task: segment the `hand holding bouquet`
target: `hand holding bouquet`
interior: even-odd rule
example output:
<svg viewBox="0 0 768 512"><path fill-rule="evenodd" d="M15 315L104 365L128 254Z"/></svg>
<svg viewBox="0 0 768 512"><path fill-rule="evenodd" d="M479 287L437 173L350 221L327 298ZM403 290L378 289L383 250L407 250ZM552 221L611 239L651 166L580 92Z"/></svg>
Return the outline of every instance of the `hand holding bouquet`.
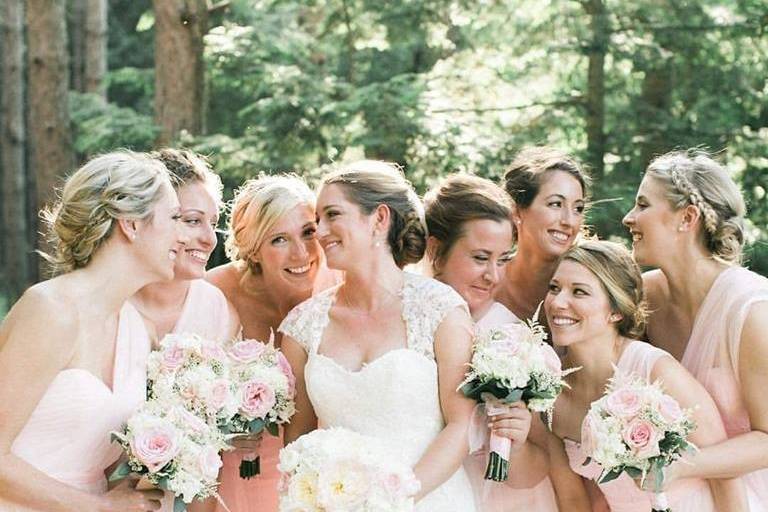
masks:
<svg viewBox="0 0 768 512"><path fill-rule="evenodd" d="M265 429L275 436L279 435L279 425L287 423L295 412L295 378L288 362L283 354L274 347L274 340L272 336L268 344L249 339L234 342L228 349L227 353L231 362L230 373L235 400L235 411L225 420L219 424L226 434L259 434ZM245 459L241 462L240 473L242 478L249 478L259 473L259 458L249 460Z"/></svg>
<svg viewBox="0 0 768 512"><path fill-rule="evenodd" d="M563 377L574 370L563 371L560 360L552 347L545 343L547 335L543 327L533 319L525 323L511 323L483 330L477 335L469 370L459 389L468 397L485 404L489 412L497 410L499 403L510 404L522 400L530 410L546 414L549 422L554 404L565 383ZM508 479L510 440L492 434L490 441L490 455L485 478L496 481L504 481Z"/></svg>
<svg viewBox="0 0 768 512"><path fill-rule="evenodd" d="M227 447L224 437L218 429L211 427L180 404L165 400L150 399L130 417L120 432L113 432L112 438L120 444L128 456L127 461L118 466L109 478L116 481L133 473L141 475L151 484L159 488L173 492L176 497L174 504L174 512L182 512L193 499L204 499L210 496L216 496L217 477L222 464L219 452Z"/></svg>
<svg viewBox="0 0 768 512"><path fill-rule="evenodd" d="M280 495L279 512L309 511L366 512L411 512L414 505L413 496L418 492L420 485L411 469L396 461L390 453L373 439L343 428L333 428L325 430L316 430L298 439L281 450L279 468L282 474L279 489Z"/></svg>
<svg viewBox="0 0 768 512"><path fill-rule="evenodd" d="M685 451L696 448L687 438L696 427L688 410L682 410L675 399L664 393L659 382L649 384L633 375L617 375L611 381L605 396L593 403L582 425L582 447L589 457L585 463L592 459L604 468L597 483L609 482L626 472L631 478L640 479L641 486L651 477L654 489L662 489L665 468L682 456ZM653 493L653 511L658 512L670 512L664 493Z"/></svg>

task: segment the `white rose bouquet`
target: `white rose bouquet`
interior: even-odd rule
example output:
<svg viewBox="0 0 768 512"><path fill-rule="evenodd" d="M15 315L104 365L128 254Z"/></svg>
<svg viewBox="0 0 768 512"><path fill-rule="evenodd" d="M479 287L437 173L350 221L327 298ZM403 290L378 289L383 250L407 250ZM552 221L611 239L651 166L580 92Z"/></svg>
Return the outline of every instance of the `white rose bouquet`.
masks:
<svg viewBox="0 0 768 512"><path fill-rule="evenodd" d="M295 412L295 378L287 359L274 345L274 338L272 335L268 344L250 339L234 341L228 348L227 353L231 363L230 371L235 407L234 412L219 425L226 434L258 434L265 429L273 435L279 435L279 426L288 422ZM254 460L242 460L240 468L240 477L249 478L259 473L259 460L257 456Z"/></svg>
<svg viewBox="0 0 768 512"><path fill-rule="evenodd" d="M682 456L684 452L695 447L687 438L695 428L689 411L681 408L675 399L664 393L659 382L649 384L633 375L617 374L611 381L604 396L593 403L582 425L582 448L589 458L585 464L593 460L602 466L603 470L597 481L601 483L608 482L625 473L641 482L641 487L649 475L653 479L654 489L662 489L664 468ZM654 512L670 512L664 493L654 493L652 502Z"/></svg>
<svg viewBox="0 0 768 512"><path fill-rule="evenodd" d="M564 377L576 369L562 370L560 359L552 347L545 342L547 335L543 327L533 320L523 323L511 323L481 330L476 337L469 371L459 388L465 395L485 405L488 412L500 403L509 404L522 400L530 410L545 413L550 424L554 403L565 384ZM496 481L508 480L510 440L491 434L490 441L490 455L484 478Z"/></svg>
<svg viewBox="0 0 768 512"><path fill-rule="evenodd" d="M347 512L412 512L414 505L413 496L418 492L420 485L411 469L393 459L393 455L374 439L343 428L333 428L324 430L316 430L298 439L281 450L279 468L281 472L279 512L319 512L324 511Z"/></svg>
<svg viewBox="0 0 768 512"><path fill-rule="evenodd" d="M178 403L153 399L143 404L128 420L121 431L112 433L112 439L120 444L127 455L127 461L118 466L109 478L116 481L133 473L141 475L150 483L159 488L173 492L175 496L174 512L182 512L192 500L216 496L217 478L222 462L219 452L228 447L220 430L210 426Z"/></svg>

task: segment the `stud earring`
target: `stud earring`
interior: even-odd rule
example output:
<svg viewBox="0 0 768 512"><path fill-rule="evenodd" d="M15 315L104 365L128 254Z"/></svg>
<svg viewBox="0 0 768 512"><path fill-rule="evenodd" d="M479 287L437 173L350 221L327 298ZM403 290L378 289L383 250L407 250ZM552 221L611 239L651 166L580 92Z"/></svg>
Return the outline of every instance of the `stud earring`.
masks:
<svg viewBox="0 0 768 512"><path fill-rule="evenodd" d="M677 230L678 232L682 232L684 229L685 228L681 225L679 226L678 226Z"/></svg>

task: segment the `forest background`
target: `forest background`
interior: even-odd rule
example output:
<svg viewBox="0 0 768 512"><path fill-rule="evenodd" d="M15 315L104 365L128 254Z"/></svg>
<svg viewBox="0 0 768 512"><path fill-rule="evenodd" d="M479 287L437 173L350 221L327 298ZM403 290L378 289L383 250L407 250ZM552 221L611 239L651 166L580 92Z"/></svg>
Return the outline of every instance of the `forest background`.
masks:
<svg viewBox="0 0 768 512"><path fill-rule="evenodd" d="M63 178L90 156L117 148L148 150L166 145L185 146L207 155L226 185L225 198L246 179L264 172L296 171L312 182L331 164L364 157L398 162L421 193L449 172L466 171L497 180L516 152L527 144L550 144L574 153L590 165L595 182L587 223L603 238L628 238L619 220L631 206L642 172L652 156L672 149L702 146L716 152L743 188L750 209L746 266L768 275L768 2L762 0L309 0L1 0L0 5L1 104L0 317L26 286L48 276L34 248L44 247L38 212L53 201ZM211 260L213 266L226 260L220 248Z"/></svg>

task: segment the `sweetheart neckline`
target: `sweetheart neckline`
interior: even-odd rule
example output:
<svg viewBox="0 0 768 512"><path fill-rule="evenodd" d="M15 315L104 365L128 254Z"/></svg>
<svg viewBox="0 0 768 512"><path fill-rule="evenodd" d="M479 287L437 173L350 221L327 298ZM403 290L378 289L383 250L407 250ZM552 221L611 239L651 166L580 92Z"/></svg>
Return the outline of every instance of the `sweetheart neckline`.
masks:
<svg viewBox="0 0 768 512"><path fill-rule="evenodd" d="M346 367L339 363L333 358L318 352L312 354L316 357L320 357L331 362L334 366L348 374L355 375L360 375L368 369L376 365L380 361L387 358L391 354L398 353L403 351L412 353L418 356L424 360L433 364L436 364L434 360L430 358L418 351L407 347L402 347L390 350L379 356L369 362L364 362L362 366L357 370L353 370Z"/></svg>

